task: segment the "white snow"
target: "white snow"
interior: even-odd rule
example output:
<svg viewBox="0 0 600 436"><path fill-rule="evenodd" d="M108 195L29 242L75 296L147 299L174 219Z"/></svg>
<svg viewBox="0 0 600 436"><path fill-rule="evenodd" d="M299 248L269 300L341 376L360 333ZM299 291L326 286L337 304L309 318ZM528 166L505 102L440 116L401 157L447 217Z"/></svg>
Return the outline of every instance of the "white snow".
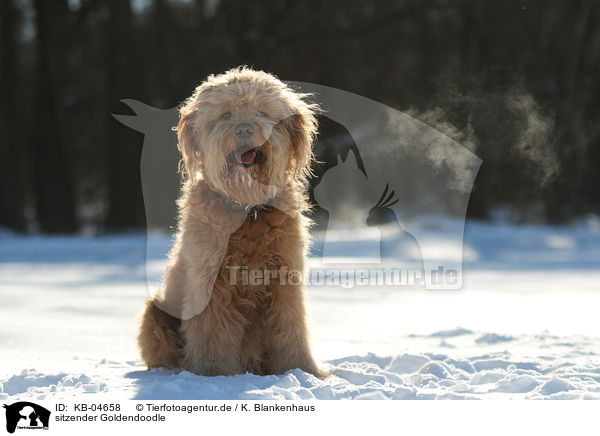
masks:
<svg viewBox="0 0 600 436"><path fill-rule="evenodd" d="M464 289L457 291L433 291L374 286L310 286L309 291L315 355L327 364L332 375L324 381L296 369L280 376L239 375L232 377L206 377L160 369L146 371L135 349L136 319L147 293L145 252L146 238L138 235L91 237L18 237L4 231L0 235L0 399L65 399L86 396L120 399L489 399L501 398L548 399L600 398L600 324L596 315L600 302L600 229L591 221L563 227L536 226L518 227L468 222L465 231ZM341 244L337 254L349 261L372 255L360 251L376 233L345 232L334 235L329 242ZM158 256L149 262L149 272L157 280L165 261ZM443 225L428 238L428 245L445 240ZM168 237L152 236L156 245L169 246Z"/></svg>

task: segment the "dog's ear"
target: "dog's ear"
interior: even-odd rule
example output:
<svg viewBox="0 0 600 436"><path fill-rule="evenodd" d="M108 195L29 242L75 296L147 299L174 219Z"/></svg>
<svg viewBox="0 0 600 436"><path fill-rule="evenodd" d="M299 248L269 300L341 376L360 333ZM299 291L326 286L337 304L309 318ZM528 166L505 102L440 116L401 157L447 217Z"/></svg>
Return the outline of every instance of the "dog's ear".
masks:
<svg viewBox="0 0 600 436"><path fill-rule="evenodd" d="M284 121L290 140L293 161L294 165L293 169L295 176L306 181L311 174L311 164L313 157L312 148L312 144L317 131L317 121L312 109L308 105L302 110L285 119Z"/></svg>
<svg viewBox="0 0 600 436"><path fill-rule="evenodd" d="M198 142L195 121L196 109L189 104L181 108L180 113L180 119L177 127L178 143L178 148L182 154L182 158L187 174L190 179L195 179L197 172L201 169L202 155Z"/></svg>

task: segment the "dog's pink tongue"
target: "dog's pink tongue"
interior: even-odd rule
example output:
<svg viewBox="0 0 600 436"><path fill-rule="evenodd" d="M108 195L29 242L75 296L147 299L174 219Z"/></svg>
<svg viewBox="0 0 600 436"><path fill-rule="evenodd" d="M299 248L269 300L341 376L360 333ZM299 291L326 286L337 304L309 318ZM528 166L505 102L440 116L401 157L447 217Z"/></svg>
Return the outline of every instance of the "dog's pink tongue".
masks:
<svg viewBox="0 0 600 436"><path fill-rule="evenodd" d="M253 163L256 156L256 152L252 150L250 150L243 153L235 152L235 157L237 162L241 164L245 164L247 165Z"/></svg>

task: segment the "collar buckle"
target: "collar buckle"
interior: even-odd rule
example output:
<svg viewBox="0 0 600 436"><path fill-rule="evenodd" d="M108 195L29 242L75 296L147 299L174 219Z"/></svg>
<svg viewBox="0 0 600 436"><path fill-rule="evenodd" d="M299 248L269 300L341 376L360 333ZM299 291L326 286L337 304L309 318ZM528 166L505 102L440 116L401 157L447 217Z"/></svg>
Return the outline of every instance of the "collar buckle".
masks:
<svg viewBox="0 0 600 436"><path fill-rule="evenodd" d="M251 217L253 221L256 221L259 208L256 206L254 206L246 205L244 209L245 212Z"/></svg>

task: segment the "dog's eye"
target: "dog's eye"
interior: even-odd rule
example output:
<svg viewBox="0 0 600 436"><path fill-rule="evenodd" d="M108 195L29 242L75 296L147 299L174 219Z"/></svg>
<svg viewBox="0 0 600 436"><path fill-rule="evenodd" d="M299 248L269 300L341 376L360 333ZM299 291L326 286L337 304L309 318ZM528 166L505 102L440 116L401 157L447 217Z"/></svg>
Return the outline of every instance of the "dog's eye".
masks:
<svg viewBox="0 0 600 436"><path fill-rule="evenodd" d="M260 111L256 114L260 117L267 117L267 114L264 112Z"/></svg>
<svg viewBox="0 0 600 436"><path fill-rule="evenodd" d="M221 118L226 119L226 120L231 118L232 115L230 111L228 111L224 113L221 116Z"/></svg>

